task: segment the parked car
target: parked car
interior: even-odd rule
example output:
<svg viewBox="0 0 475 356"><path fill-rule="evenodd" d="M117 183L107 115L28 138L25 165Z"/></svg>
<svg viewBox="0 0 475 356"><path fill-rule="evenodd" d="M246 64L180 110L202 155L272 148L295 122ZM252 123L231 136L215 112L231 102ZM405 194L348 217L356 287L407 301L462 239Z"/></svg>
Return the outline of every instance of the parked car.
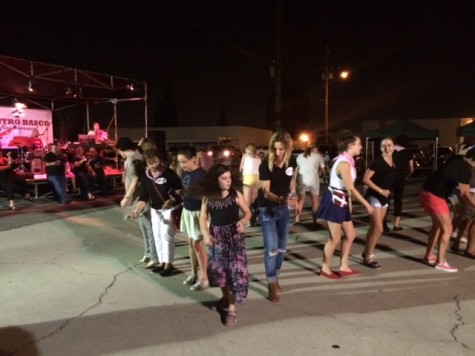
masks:
<svg viewBox="0 0 475 356"><path fill-rule="evenodd" d="M222 144L218 145L214 145L208 149L208 154L214 158L214 163L221 163L230 166L239 166L242 154L239 148L235 146L227 144Z"/></svg>
<svg viewBox="0 0 475 356"><path fill-rule="evenodd" d="M439 167L443 164L451 157L455 154L455 152L453 148L449 146L438 146L437 149L437 166ZM426 154L429 159L432 166L435 158L434 147L435 146L431 145L426 148Z"/></svg>
<svg viewBox="0 0 475 356"><path fill-rule="evenodd" d="M256 148L256 154L257 154L263 159L268 156L269 148L268 146L260 146Z"/></svg>

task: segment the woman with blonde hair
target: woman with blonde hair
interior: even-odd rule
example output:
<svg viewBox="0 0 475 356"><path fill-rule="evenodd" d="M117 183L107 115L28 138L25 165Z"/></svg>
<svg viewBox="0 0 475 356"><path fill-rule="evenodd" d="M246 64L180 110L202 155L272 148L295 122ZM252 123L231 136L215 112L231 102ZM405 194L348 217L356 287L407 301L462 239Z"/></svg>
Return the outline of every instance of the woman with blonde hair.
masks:
<svg viewBox="0 0 475 356"><path fill-rule="evenodd" d="M273 302L279 302L280 298L278 293L283 291L278 281L287 248L290 215L288 205L296 205L296 199L287 199L290 192L295 193L296 187L296 163L295 158L291 156L292 148L292 140L290 134L286 132L278 131L273 134L270 140L269 147L269 156L259 165L259 177L261 184L261 189L263 196L263 201L260 205L259 212L259 219L262 229L264 242L265 264L266 277L268 285L268 299Z"/></svg>
<svg viewBox="0 0 475 356"><path fill-rule="evenodd" d="M239 169L242 175L243 183L243 193L244 197L247 202L248 206L252 206L253 203L257 196L260 185L259 178L259 166L262 161L259 155L256 154L256 146L252 143L248 143L245 148L245 152L241 160L240 167Z"/></svg>
<svg viewBox="0 0 475 356"><path fill-rule="evenodd" d="M357 136L353 135L350 130L344 130L339 133L338 146L339 153L334 162L330 174L328 190L326 191L318 212L318 217L327 221L329 233L329 238L325 245L322 266L320 272L320 276L332 279L337 279L343 276L349 276L358 273L349 267L349 257L352 244L356 236L355 230L351 216L352 208L352 198L355 198L366 207L369 215L373 214L373 208L358 191L354 185L356 177L356 170L354 157L360 154L362 149L361 139ZM341 253L339 273L333 273L331 269L331 260L335 250L341 244ZM342 229L345 236L342 241Z"/></svg>

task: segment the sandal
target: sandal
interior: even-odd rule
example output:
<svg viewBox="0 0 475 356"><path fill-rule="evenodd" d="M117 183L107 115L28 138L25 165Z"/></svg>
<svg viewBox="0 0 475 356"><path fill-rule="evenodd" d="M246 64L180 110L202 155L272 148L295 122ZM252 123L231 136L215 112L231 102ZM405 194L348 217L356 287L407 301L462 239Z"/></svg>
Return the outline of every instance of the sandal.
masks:
<svg viewBox="0 0 475 356"><path fill-rule="evenodd" d="M214 304L210 306L210 310L221 311L227 311L228 307L228 299L222 298L221 298Z"/></svg>
<svg viewBox="0 0 475 356"><path fill-rule="evenodd" d="M228 311L228 312L226 315L225 322L225 326L233 326L237 324L237 314L234 310L234 312Z"/></svg>
<svg viewBox="0 0 475 356"><path fill-rule="evenodd" d="M382 268L380 264L375 260L375 256L374 254L370 255L366 255L363 251L362 255L363 259L363 264L368 267L374 269L380 269Z"/></svg>

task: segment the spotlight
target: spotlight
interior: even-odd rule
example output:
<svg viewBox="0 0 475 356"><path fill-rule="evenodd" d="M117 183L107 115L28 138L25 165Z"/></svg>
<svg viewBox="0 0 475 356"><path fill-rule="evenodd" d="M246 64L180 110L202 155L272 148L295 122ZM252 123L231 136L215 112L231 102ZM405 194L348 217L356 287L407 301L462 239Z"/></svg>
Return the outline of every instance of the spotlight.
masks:
<svg viewBox="0 0 475 356"><path fill-rule="evenodd" d="M135 89L133 84L129 84L125 87L130 91L133 92Z"/></svg>
<svg viewBox="0 0 475 356"><path fill-rule="evenodd" d="M69 96L70 95L74 92L73 91L71 87L69 86L65 88L64 91L65 95Z"/></svg>
<svg viewBox="0 0 475 356"><path fill-rule="evenodd" d="M30 78L28 82L28 85L27 90L31 93L33 93L35 90L35 80L34 82L33 78Z"/></svg>
<svg viewBox="0 0 475 356"><path fill-rule="evenodd" d="M15 99L14 102L14 107L12 111L13 116L16 118L18 118L24 116L24 112L23 111L27 106L23 103L17 101L17 99Z"/></svg>
<svg viewBox="0 0 475 356"><path fill-rule="evenodd" d="M79 98L79 99L82 98L82 87L78 86L76 89L76 91L75 89L72 95L74 99Z"/></svg>

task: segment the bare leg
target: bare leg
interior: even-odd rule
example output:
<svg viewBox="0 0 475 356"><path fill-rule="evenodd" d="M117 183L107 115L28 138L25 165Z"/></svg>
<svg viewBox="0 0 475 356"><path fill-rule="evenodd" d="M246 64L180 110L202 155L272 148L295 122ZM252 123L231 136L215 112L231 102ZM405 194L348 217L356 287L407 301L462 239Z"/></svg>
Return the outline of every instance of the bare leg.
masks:
<svg viewBox="0 0 475 356"><path fill-rule="evenodd" d="M252 203L252 188L248 186L244 185L243 186L243 195L246 201L248 206L250 206Z"/></svg>
<svg viewBox="0 0 475 356"><path fill-rule="evenodd" d="M351 247L356 235L353 223L352 221L342 223L343 230L345 234L345 238L343 239L341 247L341 251L340 270L343 271L352 271L349 266L349 256L351 251Z"/></svg>
<svg viewBox="0 0 475 356"><path fill-rule="evenodd" d="M474 256L475 256L475 222L472 221L472 222L469 229L468 240L466 251L466 255L467 254Z"/></svg>
<svg viewBox="0 0 475 356"><path fill-rule="evenodd" d="M193 247L193 241L192 239L188 239L188 247L191 265L191 270L194 275L197 275L198 266L198 262L197 257L195 251Z"/></svg>
<svg viewBox="0 0 475 356"><path fill-rule="evenodd" d="M434 249L436 245L438 242L438 237L440 233L440 228L438 224L438 222L435 216L431 215L432 222L432 226L429 232L428 237L428 241L426 250L425 259L428 259L432 254L433 256Z"/></svg>
<svg viewBox="0 0 475 356"><path fill-rule="evenodd" d="M329 238L325 245L323 258L321 270L322 271L329 274L331 273L331 260L335 250L339 244L341 240L341 229L342 225L337 223L332 222L328 222Z"/></svg>
<svg viewBox="0 0 475 356"><path fill-rule="evenodd" d="M315 224L317 220L316 215L317 212L319 207L319 195L313 194L312 195L312 220L313 224Z"/></svg>
<svg viewBox="0 0 475 356"><path fill-rule="evenodd" d="M203 282L208 281L207 268L207 256L204 245L203 240L199 240L197 241L193 241L193 246L196 256L200 269L201 275L200 280Z"/></svg>
<svg viewBox="0 0 475 356"><path fill-rule="evenodd" d="M453 230L457 229L457 233L455 239L453 243L453 247L457 249L460 249L461 243L460 241L463 236L471 224L472 221L468 219L460 219L457 221L459 225L453 225ZM454 218L453 223L455 220Z"/></svg>
<svg viewBox="0 0 475 356"><path fill-rule="evenodd" d="M426 252L426 257L428 257L433 249L435 245L437 237L438 237L438 247L439 245L437 263L445 263L446 253L452 231L452 221L449 213L446 214L440 214L431 216L434 224L437 227L436 230L439 236L430 236L434 229L434 226L431 230L431 232L429 235L429 241L428 248Z"/></svg>
<svg viewBox="0 0 475 356"><path fill-rule="evenodd" d="M383 225L384 217L386 216L387 208L375 208L372 216L370 217L371 225L370 229L368 231L366 238L365 251L365 255L368 256L373 255L375 251L375 248L383 232Z"/></svg>
<svg viewBox="0 0 475 356"><path fill-rule="evenodd" d="M296 214L297 214L295 217L295 221L298 222L300 221L300 215L303 209L306 197L306 193L302 193L304 194L300 194L298 198Z"/></svg>
<svg viewBox="0 0 475 356"><path fill-rule="evenodd" d="M394 220L393 223L394 227L399 227L401 217L399 216L394 216Z"/></svg>

